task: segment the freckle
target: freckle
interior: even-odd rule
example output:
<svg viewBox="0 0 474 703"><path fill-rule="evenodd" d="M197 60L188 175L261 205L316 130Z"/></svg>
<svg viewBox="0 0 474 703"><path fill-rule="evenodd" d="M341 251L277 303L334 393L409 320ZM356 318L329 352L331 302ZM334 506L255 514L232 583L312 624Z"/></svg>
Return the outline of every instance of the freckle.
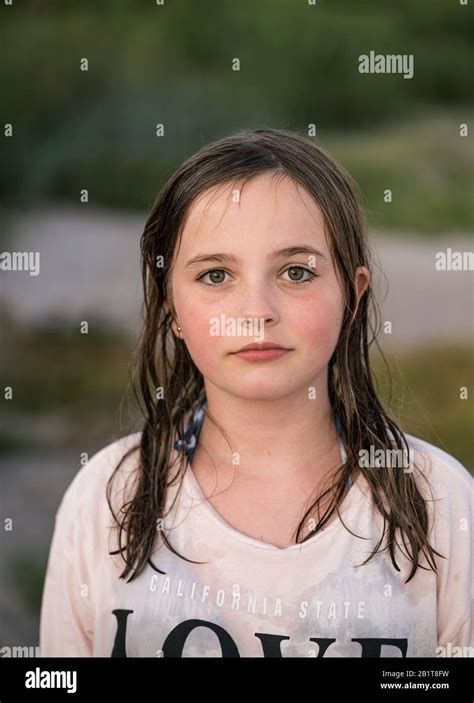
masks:
<svg viewBox="0 0 474 703"><path fill-rule="evenodd" d="M458 573L454 575L453 580L454 581L458 581L459 579L460 574Z"/></svg>

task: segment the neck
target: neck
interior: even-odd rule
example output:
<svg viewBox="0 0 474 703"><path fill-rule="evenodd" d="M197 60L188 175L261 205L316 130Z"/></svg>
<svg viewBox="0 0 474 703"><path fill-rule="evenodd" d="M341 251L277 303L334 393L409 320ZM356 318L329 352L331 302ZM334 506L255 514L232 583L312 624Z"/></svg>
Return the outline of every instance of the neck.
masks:
<svg viewBox="0 0 474 703"><path fill-rule="evenodd" d="M317 399L308 399L307 391L275 400L254 400L223 394L220 389L206 388L207 402L207 414L215 418L224 431L224 436L208 417L204 418L193 463L201 462L204 456L208 456L220 467L238 468L241 477L261 479L276 477L283 480L287 477L294 480L296 474L314 476L316 467L327 467L339 459L339 441L327 392L317 391ZM238 462L235 461L235 452L238 456Z"/></svg>

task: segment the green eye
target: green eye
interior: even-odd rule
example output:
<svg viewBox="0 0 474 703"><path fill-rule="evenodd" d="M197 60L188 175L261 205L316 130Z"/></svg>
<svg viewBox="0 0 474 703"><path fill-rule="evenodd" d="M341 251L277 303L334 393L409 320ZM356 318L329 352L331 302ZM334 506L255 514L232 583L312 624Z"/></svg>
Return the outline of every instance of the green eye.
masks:
<svg viewBox="0 0 474 703"><path fill-rule="evenodd" d="M306 272L310 277L303 280L299 280L285 279L290 281L290 282L296 285L300 285L312 282L313 279L317 277L317 274L310 270L302 266L292 266L287 268L284 273L291 271L301 271Z"/></svg>
<svg viewBox="0 0 474 703"><path fill-rule="evenodd" d="M210 275L215 275L216 273L225 275L227 273L225 270L221 269L212 269L200 275L196 280L201 281L206 284L204 285L217 286L224 281L220 280L222 281L214 281L210 283L204 282L203 280L205 276Z"/></svg>
<svg viewBox="0 0 474 703"><path fill-rule="evenodd" d="M226 281L222 279L216 281L213 277L227 274L228 272L223 269L211 269L199 276L196 280L215 288ZM287 268L284 272L291 271L302 271L308 274L309 277L302 280L284 279L296 285L301 285L309 283L313 281L313 279L317 277L317 274L303 266L299 266L295 265ZM210 276L210 282L204 280L205 276Z"/></svg>

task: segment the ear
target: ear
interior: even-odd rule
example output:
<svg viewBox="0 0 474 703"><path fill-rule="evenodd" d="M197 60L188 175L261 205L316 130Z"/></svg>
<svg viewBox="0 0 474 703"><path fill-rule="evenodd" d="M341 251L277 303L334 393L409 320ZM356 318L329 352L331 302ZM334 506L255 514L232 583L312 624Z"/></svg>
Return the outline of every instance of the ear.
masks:
<svg viewBox="0 0 474 703"><path fill-rule="evenodd" d="M174 318L172 316L171 322L171 326L170 324L173 333L176 337L180 338L180 334L178 332L176 322ZM165 310L166 314L170 315L171 313L170 308L166 300L163 304L163 309Z"/></svg>
<svg viewBox="0 0 474 703"><path fill-rule="evenodd" d="M369 270L363 266L357 267L355 280L357 293L356 307L351 320L354 320L355 316L356 316L360 301L362 296L371 284L371 276Z"/></svg>

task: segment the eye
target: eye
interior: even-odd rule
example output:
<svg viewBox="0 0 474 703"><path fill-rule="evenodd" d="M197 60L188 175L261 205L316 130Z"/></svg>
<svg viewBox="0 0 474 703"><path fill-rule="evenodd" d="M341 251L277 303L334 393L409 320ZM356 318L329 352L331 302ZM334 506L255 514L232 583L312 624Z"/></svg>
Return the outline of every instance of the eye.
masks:
<svg viewBox="0 0 474 703"><path fill-rule="evenodd" d="M300 285L312 282L317 276L314 272L302 266L295 265L288 268L283 273L290 272L295 272L301 271L307 273L310 277L303 280L299 280L285 279L286 280L290 280L290 282L296 285Z"/></svg>
<svg viewBox="0 0 474 703"><path fill-rule="evenodd" d="M206 285L214 286L217 286L224 281L220 280L213 280L211 277L211 283L206 282L203 280L205 276L211 275L213 276L221 274L226 274L227 272L225 270L221 269L212 269L200 275L196 280L202 282Z"/></svg>
<svg viewBox="0 0 474 703"><path fill-rule="evenodd" d="M219 280L219 276L225 276L228 272L223 269L212 269L200 275L196 280L212 287L216 287L226 281L221 278ZM285 279L296 285L301 285L312 282L311 281L318 276L312 271L302 266L295 266L288 267L283 273L290 272L301 271L306 273L309 277L303 280L299 280ZM210 283L204 280L205 276L210 276Z"/></svg>

